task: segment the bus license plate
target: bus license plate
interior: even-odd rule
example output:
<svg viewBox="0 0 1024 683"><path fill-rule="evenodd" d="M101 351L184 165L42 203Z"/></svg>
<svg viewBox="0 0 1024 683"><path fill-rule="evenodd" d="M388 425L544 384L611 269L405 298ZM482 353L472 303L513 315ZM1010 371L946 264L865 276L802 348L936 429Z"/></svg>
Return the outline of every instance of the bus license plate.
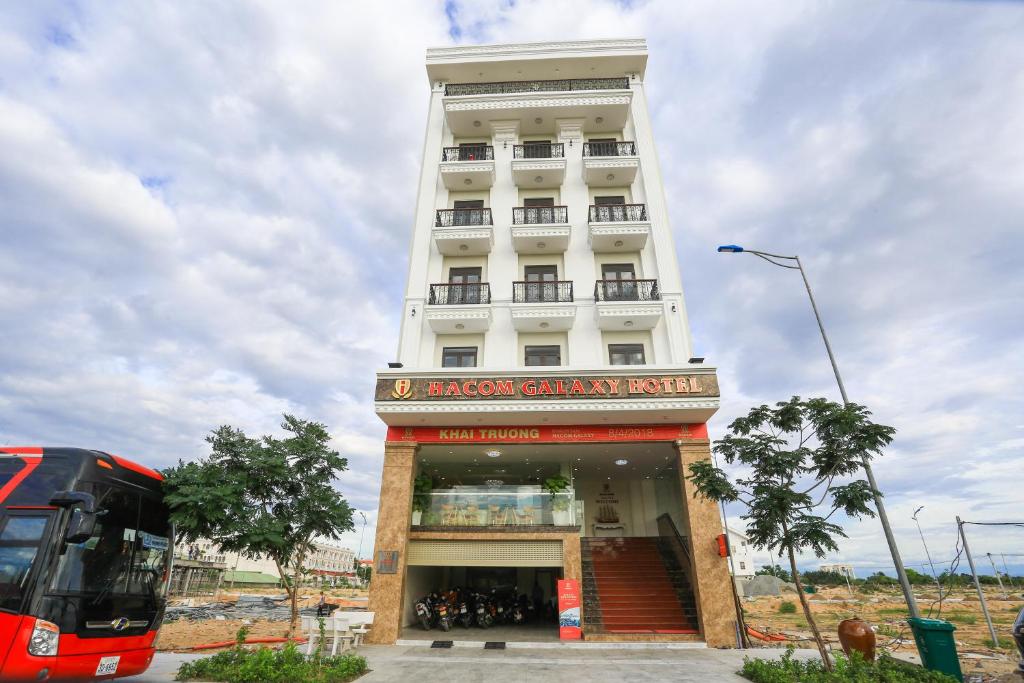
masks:
<svg viewBox="0 0 1024 683"><path fill-rule="evenodd" d="M95 673L96 676L116 674L119 663L120 656L101 657Z"/></svg>

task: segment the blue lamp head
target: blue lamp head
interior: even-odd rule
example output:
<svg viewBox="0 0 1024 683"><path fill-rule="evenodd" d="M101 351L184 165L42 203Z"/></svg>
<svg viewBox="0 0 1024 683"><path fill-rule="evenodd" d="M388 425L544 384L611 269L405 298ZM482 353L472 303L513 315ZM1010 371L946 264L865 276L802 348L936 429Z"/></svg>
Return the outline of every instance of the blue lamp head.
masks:
<svg viewBox="0 0 1024 683"><path fill-rule="evenodd" d="M717 252L732 253L739 253L744 251L743 247L736 245L722 245L717 248Z"/></svg>

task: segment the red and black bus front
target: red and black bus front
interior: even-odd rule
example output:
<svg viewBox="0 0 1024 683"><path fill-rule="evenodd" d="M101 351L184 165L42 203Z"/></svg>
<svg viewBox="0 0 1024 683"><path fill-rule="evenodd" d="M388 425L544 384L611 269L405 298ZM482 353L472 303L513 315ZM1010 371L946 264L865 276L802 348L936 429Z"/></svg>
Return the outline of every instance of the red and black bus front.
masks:
<svg viewBox="0 0 1024 683"><path fill-rule="evenodd" d="M145 467L103 452L70 448L14 448L0 446L0 681L90 680L135 675L147 670L155 650L155 638L164 614L173 540L168 510L162 501L160 474Z"/></svg>

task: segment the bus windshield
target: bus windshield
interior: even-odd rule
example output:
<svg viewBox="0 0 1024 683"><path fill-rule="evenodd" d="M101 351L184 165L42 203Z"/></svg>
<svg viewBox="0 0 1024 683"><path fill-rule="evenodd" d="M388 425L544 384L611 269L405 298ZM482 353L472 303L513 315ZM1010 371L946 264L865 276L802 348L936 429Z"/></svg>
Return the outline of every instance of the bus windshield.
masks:
<svg viewBox="0 0 1024 683"><path fill-rule="evenodd" d="M92 536L81 544L64 544L49 590L58 593L92 593L97 602L112 594L148 595L154 598L162 597L166 584L166 572L169 566L171 529L166 508L133 491L115 486L96 485L98 518Z"/></svg>

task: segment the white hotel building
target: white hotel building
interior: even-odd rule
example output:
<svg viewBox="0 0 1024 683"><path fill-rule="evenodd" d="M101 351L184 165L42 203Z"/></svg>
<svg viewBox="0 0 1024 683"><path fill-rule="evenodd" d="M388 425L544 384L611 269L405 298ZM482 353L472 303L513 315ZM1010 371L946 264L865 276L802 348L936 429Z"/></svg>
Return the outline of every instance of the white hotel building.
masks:
<svg viewBox="0 0 1024 683"><path fill-rule="evenodd" d="M522 594L538 588L550 600L557 578L577 579L582 587L585 640L700 640L714 646L733 645L735 617L726 560L719 556L717 537L723 532L715 505L693 497L692 484L681 477L687 463L710 456L706 422L720 405L715 369L693 355L684 297L645 95L646 42L634 39L428 49L429 108L397 355L390 367L377 373L376 412L388 427L369 608L377 613L372 639L390 643L408 633L414 601L427 592L459 586L515 585ZM543 485L553 479L567 482L554 494Z"/></svg>

